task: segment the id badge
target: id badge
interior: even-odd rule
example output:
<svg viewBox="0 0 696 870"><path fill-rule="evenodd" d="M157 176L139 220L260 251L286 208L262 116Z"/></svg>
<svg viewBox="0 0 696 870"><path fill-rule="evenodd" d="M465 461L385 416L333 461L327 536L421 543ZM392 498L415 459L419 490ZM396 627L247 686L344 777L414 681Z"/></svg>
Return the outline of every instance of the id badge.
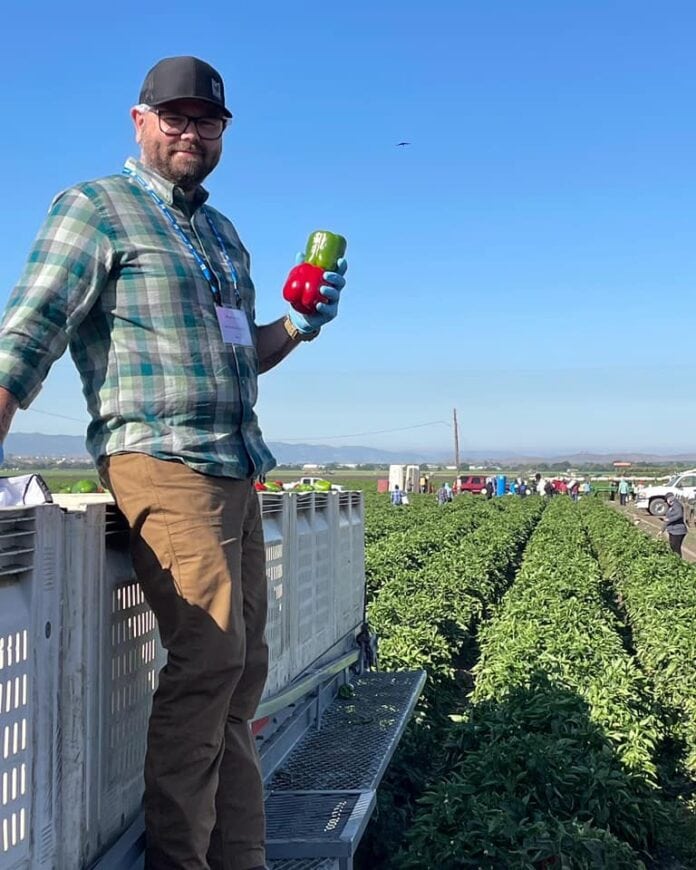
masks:
<svg viewBox="0 0 696 870"><path fill-rule="evenodd" d="M223 341L227 344L242 346L252 346L253 342L246 312L244 310L219 306L215 307Z"/></svg>

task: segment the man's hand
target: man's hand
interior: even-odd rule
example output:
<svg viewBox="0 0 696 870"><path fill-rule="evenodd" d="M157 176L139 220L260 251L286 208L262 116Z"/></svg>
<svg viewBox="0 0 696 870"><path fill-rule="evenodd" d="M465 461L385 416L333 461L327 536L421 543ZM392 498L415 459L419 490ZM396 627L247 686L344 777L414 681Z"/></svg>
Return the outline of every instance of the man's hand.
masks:
<svg viewBox="0 0 696 870"><path fill-rule="evenodd" d="M346 282L344 276L347 269L347 261L343 257L337 261L337 272L324 272L323 278L326 283L320 287L320 293L329 301L317 303L316 313L309 315L302 314L291 307L288 316L298 331L305 334L318 330L337 316L341 292ZM304 256L301 252L297 257L297 265L303 262Z"/></svg>

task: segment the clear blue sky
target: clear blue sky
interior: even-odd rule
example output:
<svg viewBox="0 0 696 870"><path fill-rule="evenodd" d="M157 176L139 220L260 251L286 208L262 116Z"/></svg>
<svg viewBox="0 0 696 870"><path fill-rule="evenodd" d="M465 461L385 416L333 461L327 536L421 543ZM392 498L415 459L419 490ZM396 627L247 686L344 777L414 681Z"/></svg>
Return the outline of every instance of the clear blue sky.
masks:
<svg viewBox="0 0 696 870"><path fill-rule="evenodd" d="M146 70L163 55L196 54L222 72L235 120L226 134L222 163L208 182L213 204L232 218L252 255L260 323L275 319L285 310L279 289L309 231L322 226L345 234L349 242L349 277L338 320L261 381L258 413L267 439L400 446L449 446L452 407L459 409L462 448L536 450L583 448L603 450L694 449L696 425L696 6L691 2L502 0L303 2L36 3L4 9L1 67L5 111L1 146L6 200L0 256L0 304L4 304L52 196L75 181L116 171L135 150L129 114ZM32 410L18 414L15 431L82 433L86 420L78 381L67 358L56 365Z"/></svg>

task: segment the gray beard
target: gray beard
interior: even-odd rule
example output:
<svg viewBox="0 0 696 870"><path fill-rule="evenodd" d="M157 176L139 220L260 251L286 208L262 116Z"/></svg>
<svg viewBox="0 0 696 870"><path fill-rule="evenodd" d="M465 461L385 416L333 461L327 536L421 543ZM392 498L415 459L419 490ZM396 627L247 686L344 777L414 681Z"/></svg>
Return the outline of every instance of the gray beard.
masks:
<svg viewBox="0 0 696 870"><path fill-rule="evenodd" d="M188 170L173 170L170 162L160 161L158 158L153 160L147 160L145 163L159 175L179 187L185 192L189 192L196 189L207 177L214 167L208 167L204 164L197 165L191 164Z"/></svg>

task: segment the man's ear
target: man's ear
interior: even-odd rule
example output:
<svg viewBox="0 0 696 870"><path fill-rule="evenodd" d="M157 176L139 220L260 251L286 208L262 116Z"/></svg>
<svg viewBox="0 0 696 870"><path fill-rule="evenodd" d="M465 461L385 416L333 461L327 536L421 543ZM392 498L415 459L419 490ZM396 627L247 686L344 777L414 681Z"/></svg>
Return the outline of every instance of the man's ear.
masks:
<svg viewBox="0 0 696 870"><path fill-rule="evenodd" d="M140 146L142 135L142 129L145 122L145 115L135 107L130 110L130 114L134 125L136 143Z"/></svg>

